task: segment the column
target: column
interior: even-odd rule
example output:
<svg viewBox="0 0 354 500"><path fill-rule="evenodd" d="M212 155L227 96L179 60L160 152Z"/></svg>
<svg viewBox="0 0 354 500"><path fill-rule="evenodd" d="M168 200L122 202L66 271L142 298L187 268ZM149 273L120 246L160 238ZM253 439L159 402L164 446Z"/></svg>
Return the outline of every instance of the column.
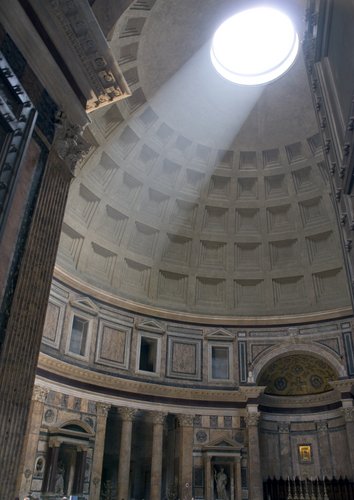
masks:
<svg viewBox="0 0 354 500"><path fill-rule="evenodd" d="M206 500L212 500L213 497L212 492L212 486L211 465L211 456L206 454L205 459L205 477L204 481L205 481L204 487L205 493L204 491L205 499Z"/></svg>
<svg viewBox="0 0 354 500"><path fill-rule="evenodd" d="M8 499L17 497L17 477L21 455L23 448L36 370L52 277L60 235L69 186L73 176L72 168L85 150L84 142L80 135L78 127L68 126L62 128L54 146L51 150L45 167L39 162L36 173L37 185L33 187L33 204L27 208L33 210L30 217L23 220L25 238L21 248L21 257L16 263L16 276L3 299L3 306L6 311L1 328L2 334L0 356L0 499Z"/></svg>
<svg viewBox="0 0 354 500"><path fill-rule="evenodd" d="M342 399L342 407L343 405L342 411L345 422L347 436L347 440L351 465L351 470L354 471L354 414L353 399ZM353 474L350 479L354 479L354 472Z"/></svg>
<svg viewBox="0 0 354 500"><path fill-rule="evenodd" d="M247 405L247 415L246 419L248 431L248 464L249 482L248 486L249 492L249 500L263 500L263 486L261 470L260 457L259 437L258 428L260 417L258 410L258 405Z"/></svg>
<svg viewBox="0 0 354 500"><path fill-rule="evenodd" d="M88 451L87 447L79 447L77 451L75 463L75 467L74 469L75 473L72 492L75 494L83 493L85 474L86 465L87 451Z"/></svg>
<svg viewBox="0 0 354 500"><path fill-rule="evenodd" d="M26 496L30 490L33 472L37 451L45 401L49 391L47 388L35 385L32 395L31 412L31 417L28 422L24 448L21 463L19 470L19 476L18 481L20 485L20 496Z"/></svg>
<svg viewBox="0 0 354 500"><path fill-rule="evenodd" d="M132 435L133 419L137 412L137 410L130 408L122 408L118 410L122 420L121 437L119 459L118 482L118 500L128 500L129 490L130 462L131 458L131 445Z"/></svg>
<svg viewBox="0 0 354 500"><path fill-rule="evenodd" d="M181 500L191 500L192 498L193 463L193 415L179 415L178 420L180 429L179 438L179 496Z"/></svg>
<svg viewBox="0 0 354 500"><path fill-rule="evenodd" d="M110 405L103 403L96 403L96 412L97 416L95 442L94 449L91 472L90 497L91 500L99 500L100 498L101 483L102 477L102 471L104 452L107 418Z"/></svg>
<svg viewBox="0 0 354 500"><path fill-rule="evenodd" d="M333 475L333 468L331 462L331 452L328 433L328 425L326 421L320 421L316 423L318 442L319 453L320 457L321 471L321 476L326 476L330 479Z"/></svg>
<svg viewBox="0 0 354 500"><path fill-rule="evenodd" d="M281 477L285 479L289 476L290 477L293 475L291 459L290 433L290 424L287 422L281 422L278 426L279 438L280 462L279 466L280 472Z"/></svg>
<svg viewBox="0 0 354 500"><path fill-rule="evenodd" d="M44 488L46 492L54 492L55 488L56 479L59 453L60 443L55 441L50 447L48 451L48 455L49 463L47 463L47 469L48 473L46 475Z"/></svg>
<svg viewBox="0 0 354 500"><path fill-rule="evenodd" d="M242 500L242 489L241 468L241 457L236 457L235 462L235 466L234 471L236 486L235 484L236 500Z"/></svg>
<svg viewBox="0 0 354 500"><path fill-rule="evenodd" d="M160 412L153 412L152 416L153 424L152 450L151 473L151 479L150 500L161 500L162 467L163 453L163 436L164 422L167 414Z"/></svg>

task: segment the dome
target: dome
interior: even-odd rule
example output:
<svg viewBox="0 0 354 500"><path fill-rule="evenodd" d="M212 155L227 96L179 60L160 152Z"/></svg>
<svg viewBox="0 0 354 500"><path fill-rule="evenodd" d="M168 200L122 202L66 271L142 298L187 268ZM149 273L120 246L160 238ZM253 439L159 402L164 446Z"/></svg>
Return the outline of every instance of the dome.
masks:
<svg viewBox="0 0 354 500"><path fill-rule="evenodd" d="M78 171L70 192L57 261L57 271L121 301L121 305L154 313L179 315L200 321L212 317L227 321L278 318L282 321L346 309L349 300L321 142L313 108L302 53L284 76L262 87L242 87L227 81L216 72L210 60L210 43L216 27L226 18L244 8L244 2L238 1L230 8L229 2L210 0L183 0L168 3L156 0L150 10L138 9L134 2L119 20L112 36L111 45L133 94L130 98L93 113L90 129L99 145ZM304 2L285 2L281 7L291 18L301 38L303 32Z"/></svg>

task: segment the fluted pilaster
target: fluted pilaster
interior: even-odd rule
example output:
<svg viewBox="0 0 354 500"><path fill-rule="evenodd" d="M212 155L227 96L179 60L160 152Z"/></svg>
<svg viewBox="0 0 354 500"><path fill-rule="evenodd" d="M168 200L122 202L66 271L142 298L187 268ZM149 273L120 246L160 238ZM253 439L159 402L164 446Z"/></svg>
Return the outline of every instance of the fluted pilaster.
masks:
<svg viewBox="0 0 354 500"><path fill-rule="evenodd" d="M96 427L95 444L93 457L91 473L90 498L92 500L99 500L100 496L101 482L104 451L107 418L109 410L111 406L109 404L101 403L96 403L96 410L97 418Z"/></svg>

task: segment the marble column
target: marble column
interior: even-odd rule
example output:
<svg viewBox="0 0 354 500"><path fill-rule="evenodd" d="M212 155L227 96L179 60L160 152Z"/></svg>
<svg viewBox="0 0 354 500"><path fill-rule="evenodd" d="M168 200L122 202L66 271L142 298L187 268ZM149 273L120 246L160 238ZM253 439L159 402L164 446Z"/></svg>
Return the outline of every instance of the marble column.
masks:
<svg viewBox="0 0 354 500"><path fill-rule="evenodd" d="M97 418L96 425L95 444L92 463L91 473L90 496L90 500L99 500L100 494L102 475L102 471L104 452L107 418L110 405L103 403L96 403L96 408Z"/></svg>
<svg viewBox="0 0 354 500"><path fill-rule="evenodd" d="M346 399L341 401L343 406L342 411L345 422L347 436L347 440L350 460L351 464L351 471L354 471L354 413L353 400ZM354 480L354 472L352 472L352 477L349 479Z"/></svg>
<svg viewBox="0 0 354 500"><path fill-rule="evenodd" d="M193 415L179 415L178 420L180 429L179 438L179 497L184 500L191 500L192 496L193 463Z"/></svg>
<svg viewBox="0 0 354 500"><path fill-rule="evenodd" d="M249 495L249 500L263 500L263 486L261 470L259 438L259 430L258 428L260 419L260 415L258 411L258 405L247 405L247 416L246 418L248 434L248 473L249 479L248 483Z"/></svg>
<svg viewBox="0 0 354 500"><path fill-rule="evenodd" d="M241 457L236 457L235 462L234 472L235 478L235 490L236 494L235 499L238 500L242 500L242 488L241 467Z"/></svg>
<svg viewBox="0 0 354 500"><path fill-rule="evenodd" d="M326 476L330 479L333 475L333 470L331 462L331 451L328 433L328 425L326 421L320 421L316 423L318 441L318 445L320 458L321 470L321 476Z"/></svg>
<svg viewBox="0 0 354 500"><path fill-rule="evenodd" d="M79 447L77 450L74 470L75 472L75 477L73 485L73 494L78 494L83 493L86 465L87 454L88 450L87 447Z"/></svg>
<svg viewBox="0 0 354 500"><path fill-rule="evenodd" d="M118 495L117 500L128 500L129 490L130 465L131 455L132 435L133 421L136 414L137 410L130 408L120 408L119 413L122 419L121 437L119 459L118 482Z"/></svg>
<svg viewBox="0 0 354 500"><path fill-rule="evenodd" d="M162 470L163 450L163 436L164 422L167 414L160 412L152 412L153 427L152 448L151 476L150 500L160 500L161 498Z"/></svg>
<svg viewBox="0 0 354 500"><path fill-rule="evenodd" d="M46 489L47 492L54 492L55 488L57 472L59 454L60 444L59 442L56 442L52 444L51 448L50 459L50 463L48 464L47 465L49 469L47 486Z"/></svg>
<svg viewBox="0 0 354 500"><path fill-rule="evenodd" d="M47 388L35 385L32 395L32 400L30 413L31 417L28 422L24 447L19 472L19 476L18 481L20 485L19 489L20 493L20 496L25 496L30 491L32 478L34 469L41 426L43 416L44 404L49 391Z"/></svg>
<svg viewBox="0 0 354 500"><path fill-rule="evenodd" d="M293 476L291 457L290 434L290 424L287 422L282 422L278 425L279 439L280 461L279 467L281 477L285 478Z"/></svg>
<svg viewBox="0 0 354 500"><path fill-rule="evenodd" d="M206 455L204 465L205 469L205 482L204 487L205 491L204 496L205 494L205 500L212 500L213 497L212 492L212 485L211 464L211 457L210 455Z"/></svg>

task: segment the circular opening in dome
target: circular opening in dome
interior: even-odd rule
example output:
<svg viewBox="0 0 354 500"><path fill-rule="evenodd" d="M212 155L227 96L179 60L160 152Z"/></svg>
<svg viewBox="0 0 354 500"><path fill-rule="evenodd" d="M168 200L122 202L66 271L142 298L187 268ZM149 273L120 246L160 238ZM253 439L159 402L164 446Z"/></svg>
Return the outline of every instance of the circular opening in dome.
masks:
<svg viewBox="0 0 354 500"><path fill-rule="evenodd" d="M210 52L212 62L218 73L231 82L244 85L258 85L267 83L279 77L289 69L295 60L299 46L299 38L289 17L282 12L270 7L257 7L236 14L221 24L214 35Z"/></svg>

